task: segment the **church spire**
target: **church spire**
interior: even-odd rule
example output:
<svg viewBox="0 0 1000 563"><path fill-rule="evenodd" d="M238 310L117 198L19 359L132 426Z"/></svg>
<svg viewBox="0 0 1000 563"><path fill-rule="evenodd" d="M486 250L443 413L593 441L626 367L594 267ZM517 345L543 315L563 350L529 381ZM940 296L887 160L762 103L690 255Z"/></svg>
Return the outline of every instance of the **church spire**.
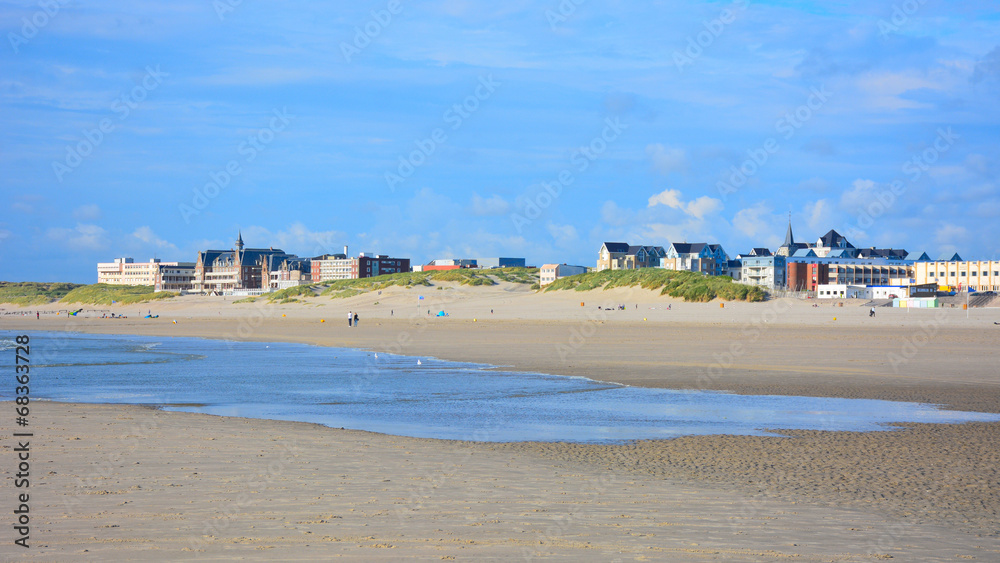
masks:
<svg viewBox="0 0 1000 563"><path fill-rule="evenodd" d="M790 212L789 213L789 217L788 226L784 243L784 246L791 247L794 243L794 239L792 230Z"/></svg>
<svg viewBox="0 0 1000 563"><path fill-rule="evenodd" d="M241 251L243 250L244 244L241 234L240 230L238 236L236 243L235 244L237 249Z"/></svg>

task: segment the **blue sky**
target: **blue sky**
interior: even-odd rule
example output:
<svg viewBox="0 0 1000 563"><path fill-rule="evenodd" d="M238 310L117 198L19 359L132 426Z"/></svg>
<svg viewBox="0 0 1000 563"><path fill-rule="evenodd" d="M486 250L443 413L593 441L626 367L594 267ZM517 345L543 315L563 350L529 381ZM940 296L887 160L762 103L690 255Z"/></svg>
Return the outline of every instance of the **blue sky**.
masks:
<svg viewBox="0 0 1000 563"><path fill-rule="evenodd" d="M94 282L97 262L120 256L193 261L201 248L230 248L239 229L249 247L275 246L304 257L349 248L411 258L417 263L443 257L524 256L532 265L555 261L593 265L602 240L664 245L670 242L720 242L730 254L782 243L789 212L798 240L813 240L833 227L860 246L899 247L936 256L956 251L968 259L1000 259L997 219L1000 214L1000 13L993 2L601 2L581 1L436 2L268 3L232 0L99 2L0 2L0 171L0 280Z"/></svg>

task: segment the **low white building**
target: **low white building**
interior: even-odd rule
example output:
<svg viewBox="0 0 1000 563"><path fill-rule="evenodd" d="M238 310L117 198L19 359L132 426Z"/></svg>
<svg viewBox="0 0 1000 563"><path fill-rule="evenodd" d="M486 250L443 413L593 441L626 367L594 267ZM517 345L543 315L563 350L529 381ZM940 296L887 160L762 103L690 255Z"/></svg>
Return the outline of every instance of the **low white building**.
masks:
<svg viewBox="0 0 1000 563"><path fill-rule="evenodd" d="M890 299L905 298L909 297L909 287L905 286L870 286L869 289L871 290L873 299Z"/></svg>
<svg viewBox="0 0 1000 563"><path fill-rule="evenodd" d="M864 286L860 286L841 284L819 284L817 287L817 298L822 299L872 299L872 288Z"/></svg>
<svg viewBox="0 0 1000 563"><path fill-rule="evenodd" d="M585 273L588 271L588 267L563 264L546 264L541 267L539 274L539 286L545 286L552 283L558 279L574 275Z"/></svg>

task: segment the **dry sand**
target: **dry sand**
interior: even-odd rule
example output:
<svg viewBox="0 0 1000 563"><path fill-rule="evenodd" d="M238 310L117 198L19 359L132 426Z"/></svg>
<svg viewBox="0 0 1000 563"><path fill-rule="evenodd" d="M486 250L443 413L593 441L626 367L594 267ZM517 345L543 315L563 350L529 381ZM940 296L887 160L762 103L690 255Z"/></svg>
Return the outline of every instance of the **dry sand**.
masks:
<svg viewBox="0 0 1000 563"><path fill-rule="evenodd" d="M205 558L316 559L344 555L354 559L473 558L599 560L753 560L792 557L806 561L849 561L891 555L900 560L1000 560L999 424L921 425L890 433L794 432L791 438L695 437L613 446L558 444L472 444L402 438L298 424L166 413L133 407L47 404L32 413L47 426L41 436L37 539L41 558ZM100 319L100 309L69 318L46 306L41 320L0 313L0 329L57 330L307 342L504 365L519 370L582 376L643 386L728 390L748 394L798 394L933 402L960 409L1000 412L999 310L913 310L880 309L874 320L856 303L812 307L811 301L687 304L638 289L536 295L518 286L503 284L494 288L392 289L377 294L276 305L191 296L169 302L104 310L128 314L129 319ZM343 319L349 310L360 312L362 326L349 329ZM299 446L293 454L282 449L289 436ZM447 318L429 318L426 310L448 312ZM160 319L139 319L151 308ZM622 303L626 311L597 309ZM6 305L4 313L29 311Z"/></svg>

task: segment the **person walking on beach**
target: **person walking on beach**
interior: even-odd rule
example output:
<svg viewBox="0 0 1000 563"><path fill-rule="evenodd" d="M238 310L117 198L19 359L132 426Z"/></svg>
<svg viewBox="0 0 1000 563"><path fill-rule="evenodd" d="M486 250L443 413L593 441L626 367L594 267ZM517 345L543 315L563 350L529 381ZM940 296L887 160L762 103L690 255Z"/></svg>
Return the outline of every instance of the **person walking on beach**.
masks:
<svg viewBox="0 0 1000 563"><path fill-rule="evenodd" d="M873 306L870 310L870 317L875 317L875 309Z"/></svg>
<svg viewBox="0 0 1000 563"><path fill-rule="evenodd" d="M354 326L357 327L359 322L359 317L357 313L354 313L353 319L354 321Z"/></svg>
<svg viewBox="0 0 1000 563"><path fill-rule="evenodd" d="M40 314L37 310L36 312L36 320L39 320L40 318Z"/></svg>
<svg viewBox="0 0 1000 563"><path fill-rule="evenodd" d="M353 326L352 321L353 323L353 313L349 311L348 316L348 325L349 327Z"/></svg>

